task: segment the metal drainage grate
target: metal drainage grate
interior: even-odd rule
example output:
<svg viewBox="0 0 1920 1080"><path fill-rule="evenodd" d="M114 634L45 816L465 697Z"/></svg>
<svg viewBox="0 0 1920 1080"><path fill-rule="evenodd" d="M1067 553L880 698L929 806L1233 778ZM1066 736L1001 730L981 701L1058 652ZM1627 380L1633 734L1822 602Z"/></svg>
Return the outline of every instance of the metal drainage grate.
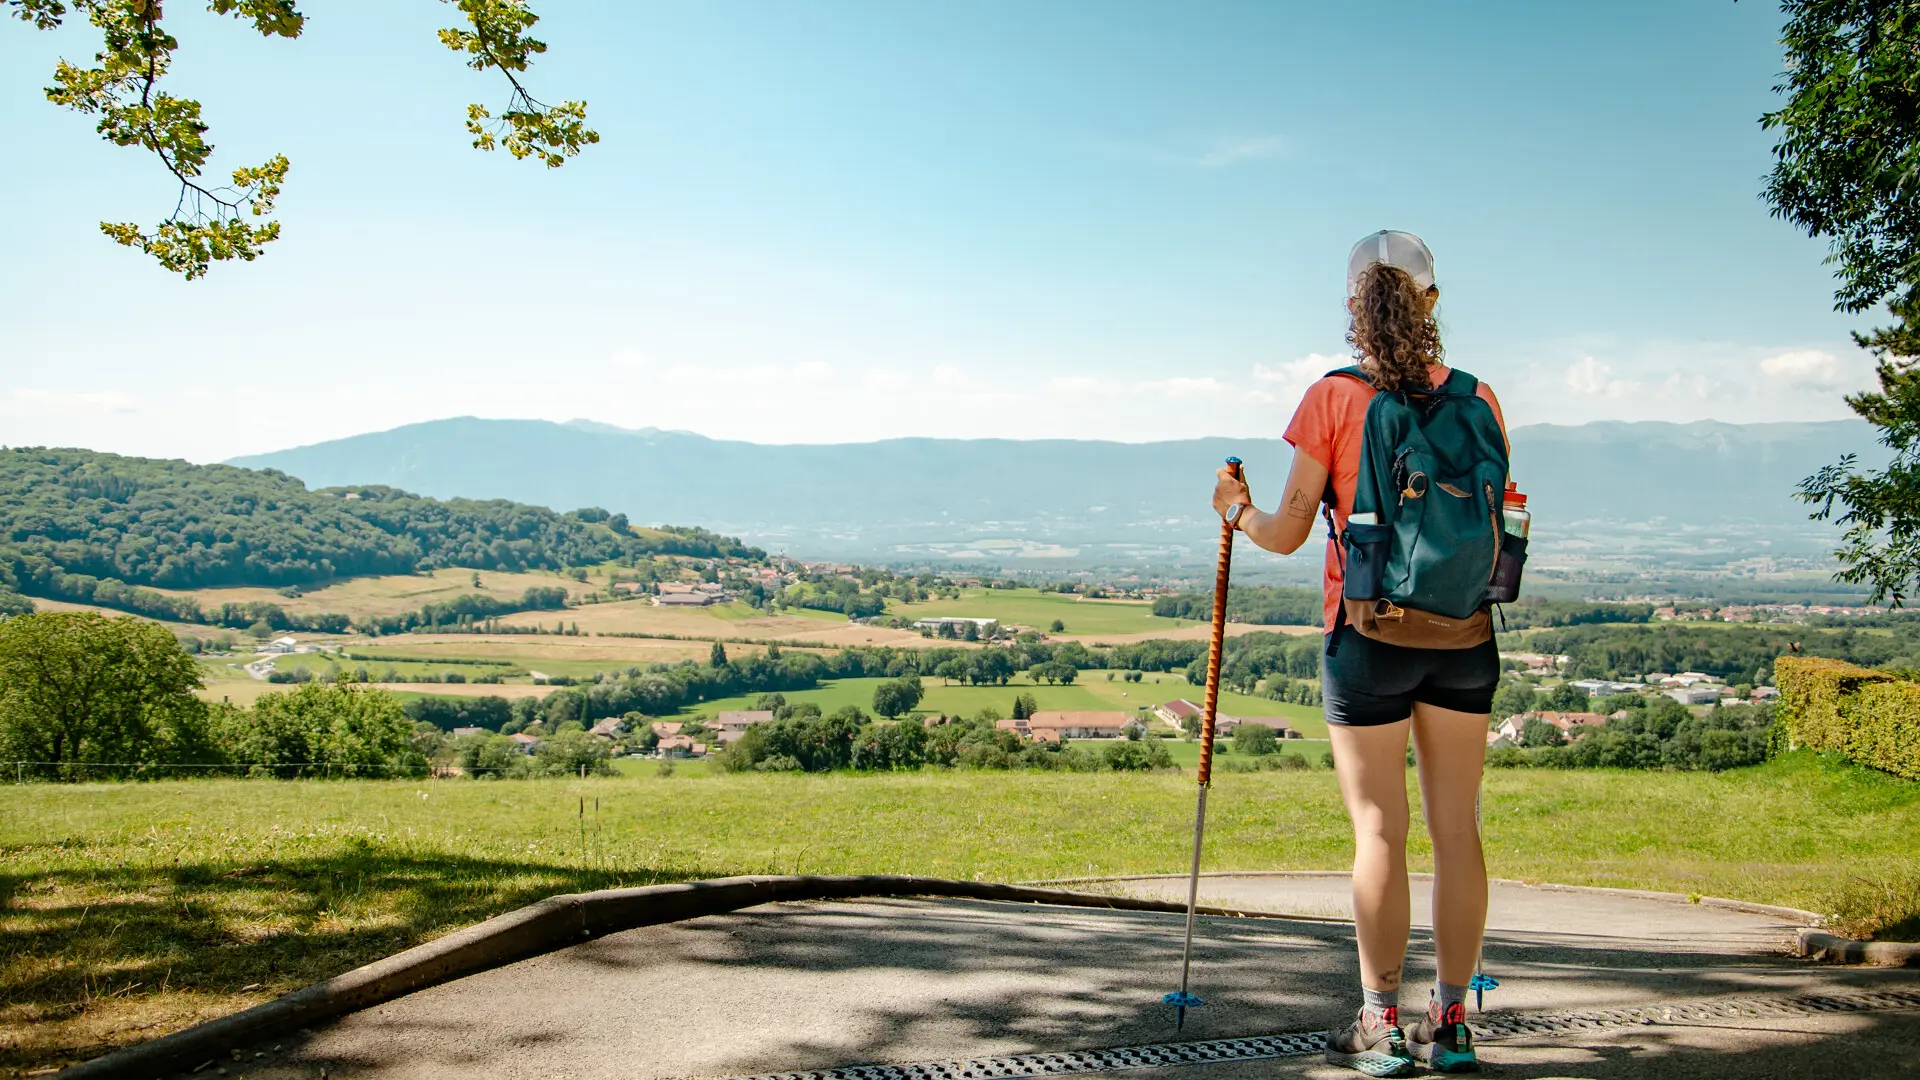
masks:
<svg viewBox="0 0 1920 1080"><path fill-rule="evenodd" d="M1051 1053L1033 1053L914 1064L858 1066L799 1072L764 1074L735 1080L995 1080L1290 1057L1321 1053L1326 1031ZM1689 1023L1738 1018L1783 1017L1920 1008L1920 989L1817 995L1726 999L1577 1012L1489 1013L1474 1017L1475 1032L1482 1040L1580 1032L1627 1025Z"/></svg>

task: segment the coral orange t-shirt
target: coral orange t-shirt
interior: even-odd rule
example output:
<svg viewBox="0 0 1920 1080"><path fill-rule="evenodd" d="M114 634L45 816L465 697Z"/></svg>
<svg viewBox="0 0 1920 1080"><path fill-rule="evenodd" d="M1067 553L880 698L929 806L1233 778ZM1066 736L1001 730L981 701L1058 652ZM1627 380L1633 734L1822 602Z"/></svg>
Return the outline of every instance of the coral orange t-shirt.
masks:
<svg viewBox="0 0 1920 1080"><path fill-rule="evenodd" d="M1285 441L1328 468L1335 501L1333 512L1337 530L1343 530L1355 499L1364 425L1368 406L1376 391L1360 380L1346 376L1327 376L1314 383L1306 392L1285 433ZM1328 538L1323 576L1325 628L1331 634L1342 597L1344 566L1337 540ZM1505 421L1499 402L1485 382L1479 382L1477 393L1492 409L1504 433ZM1442 385L1452 372L1446 365L1432 365L1432 386Z"/></svg>

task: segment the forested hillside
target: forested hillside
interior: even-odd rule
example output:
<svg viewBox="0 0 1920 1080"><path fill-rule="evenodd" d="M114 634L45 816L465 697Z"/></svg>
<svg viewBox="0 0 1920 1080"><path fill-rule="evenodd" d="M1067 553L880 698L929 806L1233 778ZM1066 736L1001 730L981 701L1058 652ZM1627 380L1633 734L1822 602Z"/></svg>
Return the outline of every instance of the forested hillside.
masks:
<svg viewBox="0 0 1920 1080"><path fill-rule="evenodd" d="M346 577L453 566L512 571L592 564L641 554L764 557L764 553L703 529L632 529L624 516L593 508L564 513L504 500L433 499L378 485L308 491L301 481L278 471L128 457L74 449L15 448L0 451L0 584L31 596L108 603L129 585L187 589L220 586L304 586Z"/></svg>

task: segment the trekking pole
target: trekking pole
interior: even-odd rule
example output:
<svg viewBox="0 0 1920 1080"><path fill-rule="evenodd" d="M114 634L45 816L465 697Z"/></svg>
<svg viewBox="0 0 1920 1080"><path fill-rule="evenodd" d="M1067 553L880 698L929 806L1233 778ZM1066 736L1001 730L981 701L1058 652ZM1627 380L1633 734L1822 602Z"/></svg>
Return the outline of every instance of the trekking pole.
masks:
<svg viewBox="0 0 1920 1080"><path fill-rule="evenodd" d="M1484 954L1484 927L1483 930L1483 942L1480 950L1476 957L1476 970L1468 986L1474 992L1476 1001L1476 1012L1484 1012L1484 991L1497 988L1500 984L1497 980L1484 974L1483 966ZM1481 794L1476 791L1476 835L1482 834Z"/></svg>
<svg viewBox="0 0 1920 1080"><path fill-rule="evenodd" d="M1223 520L1215 584L1207 678L1200 736L1197 801L1182 960L1180 990L1163 996L1163 1002L1176 1007L1177 1029L1182 1029L1187 1008L1203 1005L1205 1001L1189 993L1189 979L1207 799L1210 783L1210 774L1226 617L1232 548L1236 529L1233 523ZM1241 479L1241 460L1230 456L1225 463L1234 479Z"/></svg>

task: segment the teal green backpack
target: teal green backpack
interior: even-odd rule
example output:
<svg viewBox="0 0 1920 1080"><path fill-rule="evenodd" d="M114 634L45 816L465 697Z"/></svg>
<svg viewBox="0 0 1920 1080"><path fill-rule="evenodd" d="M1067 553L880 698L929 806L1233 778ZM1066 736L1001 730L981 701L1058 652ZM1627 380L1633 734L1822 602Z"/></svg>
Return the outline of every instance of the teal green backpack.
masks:
<svg viewBox="0 0 1920 1080"><path fill-rule="evenodd" d="M1477 394L1478 380L1456 368L1443 385L1422 391L1376 391L1367 408L1353 514L1375 514L1377 524L1349 522L1339 542L1345 561L1342 618L1366 636L1398 645L1423 648L1467 648L1488 641L1492 632L1487 607L1491 600L1511 599L1489 595L1503 540L1502 499L1508 477L1509 453L1502 427L1491 406ZM1329 373L1373 384L1361 367L1348 367ZM1330 497L1326 515L1331 530L1333 522Z"/></svg>

